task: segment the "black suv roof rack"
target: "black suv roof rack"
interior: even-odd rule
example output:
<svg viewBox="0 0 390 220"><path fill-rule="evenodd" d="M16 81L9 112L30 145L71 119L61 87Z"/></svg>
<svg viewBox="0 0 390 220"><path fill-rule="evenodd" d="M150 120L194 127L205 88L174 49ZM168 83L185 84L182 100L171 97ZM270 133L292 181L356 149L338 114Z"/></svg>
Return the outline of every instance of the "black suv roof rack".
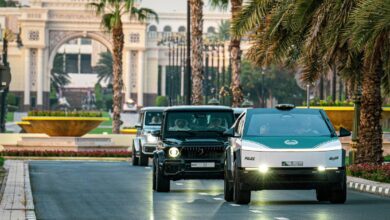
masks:
<svg viewBox="0 0 390 220"><path fill-rule="evenodd" d="M295 105L291 104L279 104L275 106L276 109L281 110L287 110L287 111L295 108Z"/></svg>

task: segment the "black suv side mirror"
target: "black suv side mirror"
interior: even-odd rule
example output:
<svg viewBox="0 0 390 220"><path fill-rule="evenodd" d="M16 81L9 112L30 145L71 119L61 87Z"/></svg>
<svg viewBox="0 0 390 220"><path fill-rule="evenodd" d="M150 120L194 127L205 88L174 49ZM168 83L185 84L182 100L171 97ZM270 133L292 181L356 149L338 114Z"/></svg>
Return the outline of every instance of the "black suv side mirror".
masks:
<svg viewBox="0 0 390 220"><path fill-rule="evenodd" d="M153 130L151 133L152 136L156 137L160 137L161 133L161 131L159 130Z"/></svg>
<svg viewBox="0 0 390 220"><path fill-rule="evenodd" d="M230 128L224 132L223 135L227 137L237 137L237 134L236 136L234 128Z"/></svg>
<svg viewBox="0 0 390 220"><path fill-rule="evenodd" d="M346 137L351 135L351 132L346 129L342 127L340 127L339 137Z"/></svg>

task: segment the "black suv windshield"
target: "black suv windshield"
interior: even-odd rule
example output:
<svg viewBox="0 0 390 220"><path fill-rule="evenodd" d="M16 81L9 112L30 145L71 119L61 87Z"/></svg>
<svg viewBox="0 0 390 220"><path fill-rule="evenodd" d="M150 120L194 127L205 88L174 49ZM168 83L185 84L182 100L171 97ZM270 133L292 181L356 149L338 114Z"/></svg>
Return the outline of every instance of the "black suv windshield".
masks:
<svg viewBox="0 0 390 220"><path fill-rule="evenodd" d="M190 135L193 136L198 136L200 133L204 136L221 136L222 133L232 126L234 116L232 112L226 111L227 112L219 111L185 111L181 112L168 112L166 116L165 123L165 137L169 137L186 136Z"/></svg>
<svg viewBox="0 0 390 220"><path fill-rule="evenodd" d="M162 112L146 112L145 115L145 125L150 126L160 126L162 122Z"/></svg>
<svg viewBox="0 0 390 220"><path fill-rule="evenodd" d="M330 136L331 132L325 121L320 113L316 114L288 113L255 113L248 116L245 129L244 136L256 137L257 136Z"/></svg>

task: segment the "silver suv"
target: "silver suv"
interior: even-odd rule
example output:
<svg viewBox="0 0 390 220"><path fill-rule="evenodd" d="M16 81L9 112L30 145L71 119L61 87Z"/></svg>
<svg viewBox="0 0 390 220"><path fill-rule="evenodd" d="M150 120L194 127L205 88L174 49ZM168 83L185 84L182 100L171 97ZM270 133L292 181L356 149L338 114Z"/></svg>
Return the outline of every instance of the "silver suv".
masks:
<svg viewBox="0 0 390 220"><path fill-rule="evenodd" d="M145 107L140 110L139 119L138 123L136 125L137 130L137 134L133 141L132 150L133 154L133 158L132 163L134 165L147 166L149 158L153 157L153 153L157 147L157 138L151 134L152 132L161 129L161 124L163 115L164 107Z"/></svg>

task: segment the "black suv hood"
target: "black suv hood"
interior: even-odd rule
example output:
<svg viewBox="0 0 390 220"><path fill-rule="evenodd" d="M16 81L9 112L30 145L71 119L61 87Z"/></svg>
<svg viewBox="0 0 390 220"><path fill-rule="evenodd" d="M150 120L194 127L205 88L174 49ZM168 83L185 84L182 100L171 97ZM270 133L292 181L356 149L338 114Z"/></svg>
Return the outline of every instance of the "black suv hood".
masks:
<svg viewBox="0 0 390 220"><path fill-rule="evenodd" d="M204 139L194 138L186 138L180 139L172 138L168 138L162 141L165 143L175 145L197 145L210 144L214 145L223 144L227 141L221 140L223 139L211 138Z"/></svg>

